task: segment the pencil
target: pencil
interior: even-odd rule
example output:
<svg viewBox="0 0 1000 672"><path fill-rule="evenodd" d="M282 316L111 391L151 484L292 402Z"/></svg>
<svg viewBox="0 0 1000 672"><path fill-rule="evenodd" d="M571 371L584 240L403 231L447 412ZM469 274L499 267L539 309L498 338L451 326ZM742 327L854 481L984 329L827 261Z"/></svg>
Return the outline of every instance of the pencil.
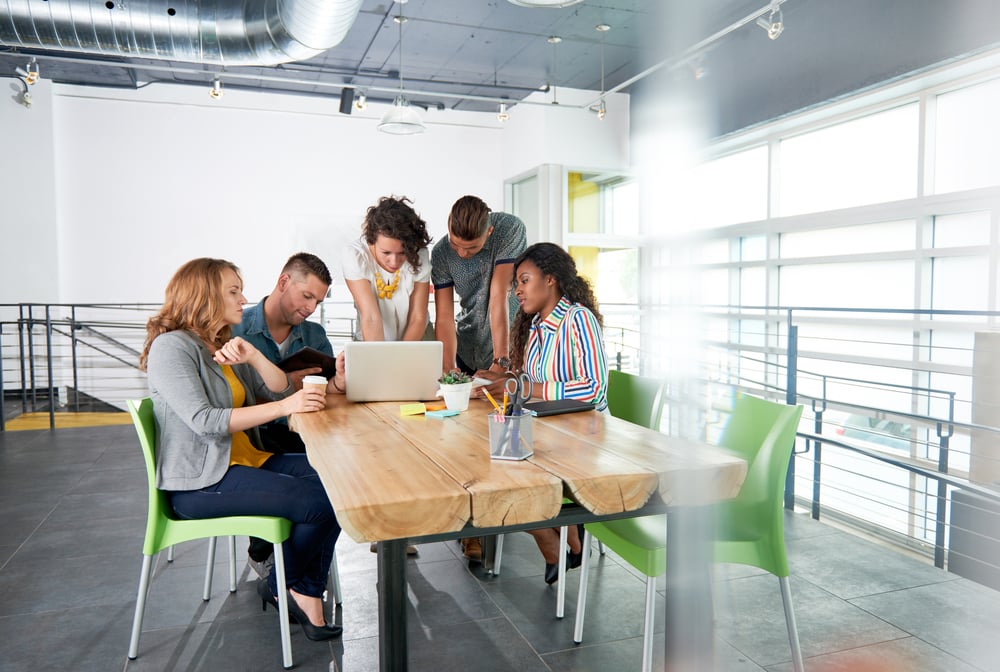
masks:
<svg viewBox="0 0 1000 672"><path fill-rule="evenodd" d="M485 388L483 391L486 397L498 413L502 413L501 409L494 399Z"/></svg>
<svg viewBox="0 0 1000 672"><path fill-rule="evenodd" d="M506 415L506 409L508 402L508 393L505 388L503 399L503 407L501 413L502 415Z"/></svg>

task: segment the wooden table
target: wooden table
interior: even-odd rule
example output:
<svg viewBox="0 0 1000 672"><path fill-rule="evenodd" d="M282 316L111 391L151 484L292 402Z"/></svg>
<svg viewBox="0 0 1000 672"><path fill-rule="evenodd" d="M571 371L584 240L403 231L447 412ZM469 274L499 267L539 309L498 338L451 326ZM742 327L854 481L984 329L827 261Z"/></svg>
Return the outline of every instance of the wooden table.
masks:
<svg viewBox="0 0 1000 672"><path fill-rule="evenodd" d="M400 415L398 402L351 404L341 395L330 395L324 412L293 415L289 424L304 440L309 460L321 477L343 530L358 542L378 541L379 608L380 671L406 671L406 540L437 540L625 517L636 513L670 512L669 541L681 532L701 529L706 521L696 515L713 502L735 497L746 474L746 462L720 449L664 435L603 414L587 412L533 419L534 455L523 461L490 460L488 448L488 403L474 399L462 415L441 419ZM693 618L688 605L684 614L673 615L668 599L667 644L673 669L695 669L700 648L711 645L711 611ZM684 539L685 553L668 562L668 585L684 593L708 580L707 543ZM564 496L576 503L564 508ZM703 603L706 593L693 598Z"/></svg>

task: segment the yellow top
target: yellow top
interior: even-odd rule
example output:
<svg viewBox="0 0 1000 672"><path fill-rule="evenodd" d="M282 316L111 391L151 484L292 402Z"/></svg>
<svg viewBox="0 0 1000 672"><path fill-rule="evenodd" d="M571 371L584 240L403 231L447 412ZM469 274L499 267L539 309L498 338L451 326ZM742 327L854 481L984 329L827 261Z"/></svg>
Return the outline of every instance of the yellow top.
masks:
<svg viewBox="0 0 1000 672"><path fill-rule="evenodd" d="M248 435L243 430L232 433L232 443L230 459L230 466L239 465L254 467L260 467L272 454L257 449L250 440ZM222 365L222 371L231 389L234 409L244 406L246 398L245 389L229 365Z"/></svg>

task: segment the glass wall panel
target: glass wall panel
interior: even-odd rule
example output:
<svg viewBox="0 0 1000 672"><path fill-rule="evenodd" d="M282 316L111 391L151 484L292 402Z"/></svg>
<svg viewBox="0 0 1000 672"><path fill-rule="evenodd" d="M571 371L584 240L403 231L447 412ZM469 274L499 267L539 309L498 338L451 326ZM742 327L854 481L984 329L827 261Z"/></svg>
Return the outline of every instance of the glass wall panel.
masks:
<svg viewBox="0 0 1000 672"><path fill-rule="evenodd" d="M914 103L780 141L779 214L787 216L916 197L918 169L918 143L919 137L918 106Z"/></svg>
<svg viewBox="0 0 1000 672"><path fill-rule="evenodd" d="M990 212L971 212L951 215L940 215L934 218L933 235L933 247L941 248L967 246L984 246L990 244Z"/></svg>
<svg viewBox="0 0 1000 672"><path fill-rule="evenodd" d="M986 257L949 257L933 259L933 272L932 308L940 310L983 310L988 306L989 284L989 266Z"/></svg>
<svg viewBox="0 0 1000 672"><path fill-rule="evenodd" d="M762 220L767 217L768 181L768 150L766 146L756 148L703 163L690 173L691 181L676 191L680 196L677 211L679 220L690 223L683 228L700 229L716 227L735 223Z"/></svg>
<svg viewBox="0 0 1000 672"><path fill-rule="evenodd" d="M604 189L605 213L605 227L607 232L616 235L639 235L639 191L637 182L632 181L614 185Z"/></svg>
<svg viewBox="0 0 1000 672"><path fill-rule="evenodd" d="M1000 79L943 94L937 97L934 178L935 194L1000 184L1000 126L996 123L1000 115Z"/></svg>
<svg viewBox="0 0 1000 672"><path fill-rule="evenodd" d="M779 304L785 306L808 306L874 308L901 307L912 306L914 301L914 263L910 261L881 261L866 263L834 263L803 266L787 265L781 267L779 277ZM876 286L879 291L871 291Z"/></svg>
<svg viewBox="0 0 1000 672"><path fill-rule="evenodd" d="M596 183L584 180L582 174L577 172L569 172L567 179L568 201L568 230L572 233L600 233L600 189Z"/></svg>
<svg viewBox="0 0 1000 672"><path fill-rule="evenodd" d="M872 252L884 252L902 250L911 250L915 248L915 222L911 220L807 231L782 233L780 237L780 256L785 259L792 258L844 255Z"/></svg>

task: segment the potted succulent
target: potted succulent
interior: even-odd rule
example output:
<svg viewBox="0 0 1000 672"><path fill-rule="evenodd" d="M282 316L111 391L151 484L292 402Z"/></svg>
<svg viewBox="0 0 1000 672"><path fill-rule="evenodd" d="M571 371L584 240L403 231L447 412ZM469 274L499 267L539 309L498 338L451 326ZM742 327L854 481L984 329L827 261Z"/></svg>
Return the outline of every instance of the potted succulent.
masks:
<svg viewBox="0 0 1000 672"><path fill-rule="evenodd" d="M467 410L473 382L472 377L456 368L443 374L438 380L440 387L436 396L443 396L446 406L449 410L462 411Z"/></svg>

